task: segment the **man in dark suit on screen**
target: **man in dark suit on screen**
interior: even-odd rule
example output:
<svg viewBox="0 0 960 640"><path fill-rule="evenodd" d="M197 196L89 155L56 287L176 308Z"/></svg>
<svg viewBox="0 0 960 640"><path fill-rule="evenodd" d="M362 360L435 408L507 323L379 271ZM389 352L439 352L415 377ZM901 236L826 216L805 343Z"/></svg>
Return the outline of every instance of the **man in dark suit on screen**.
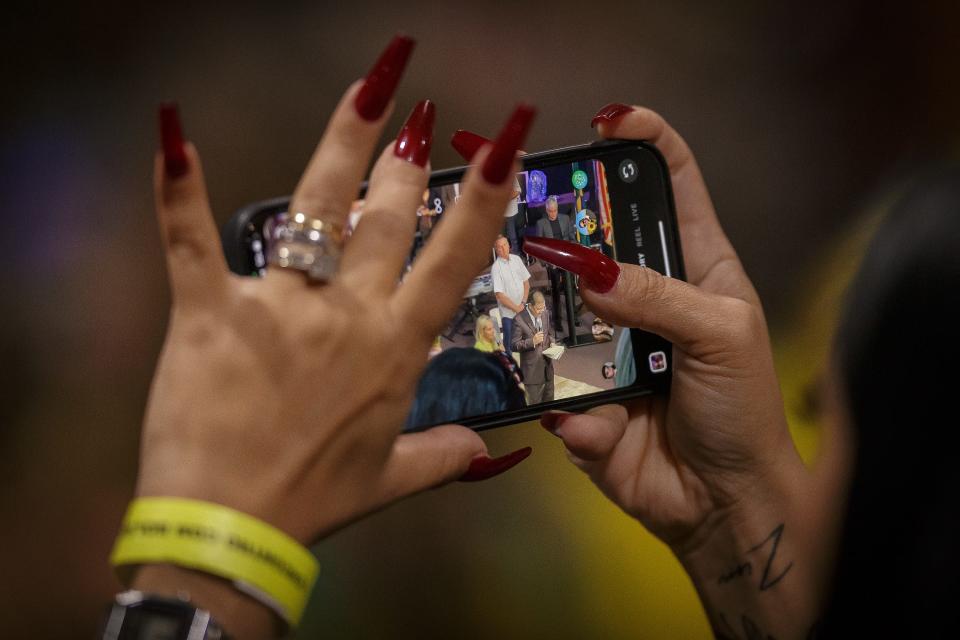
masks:
<svg viewBox="0 0 960 640"><path fill-rule="evenodd" d="M540 237L554 238L577 242L576 231L570 216L565 213L559 213L559 206L556 196L549 196L545 204L546 216L540 218L537 222L537 232Z"/></svg>
<svg viewBox="0 0 960 640"><path fill-rule="evenodd" d="M528 405L554 400L554 372L552 359L543 355L543 351L553 345L550 315L546 308L544 296L540 291L534 291L531 298L531 303L514 317L511 341L512 350L520 353L520 367L523 375Z"/></svg>
<svg viewBox="0 0 960 640"><path fill-rule="evenodd" d="M559 206L556 196L551 195L547 199L545 205L546 215L537 220L537 234L542 237L561 239L573 242L577 241L576 229L570 216L565 213L559 213ZM553 313L553 317L559 317L560 307L560 296L563 290L564 280L560 270L550 265L545 265L550 282Z"/></svg>

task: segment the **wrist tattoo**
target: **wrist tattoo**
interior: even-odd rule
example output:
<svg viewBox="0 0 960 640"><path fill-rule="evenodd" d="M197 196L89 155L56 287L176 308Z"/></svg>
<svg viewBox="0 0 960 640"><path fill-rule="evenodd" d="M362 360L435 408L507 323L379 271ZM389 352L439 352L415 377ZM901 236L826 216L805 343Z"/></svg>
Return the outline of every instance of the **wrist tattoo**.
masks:
<svg viewBox="0 0 960 640"><path fill-rule="evenodd" d="M740 620L743 634L741 636L731 625L721 611L718 615L719 621L718 628L714 629L715 634L718 640L776 640L774 636L764 632L754 620L749 617L746 613L741 614Z"/></svg>
<svg viewBox="0 0 960 640"><path fill-rule="evenodd" d="M782 570L778 570L774 567L774 563L777 558L777 553L784 530L784 523L780 523L763 541L747 550L747 555L769 547L769 551L764 564L762 560L758 566L762 565L762 573L758 587L760 591L764 591L776 585L789 571L793 565L793 561L789 562ZM724 585L738 578L751 576L754 571L754 565L749 559L745 561L736 563L734 567L722 573L717 580L719 585Z"/></svg>
<svg viewBox="0 0 960 640"><path fill-rule="evenodd" d="M717 623L713 628L714 633L717 640L776 640L775 636L765 631L751 618L745 612L740 615L741 632L733 627L722 612L717 612ZM818 640L820 624L818 620L808 629L805 640Z"/></svg>

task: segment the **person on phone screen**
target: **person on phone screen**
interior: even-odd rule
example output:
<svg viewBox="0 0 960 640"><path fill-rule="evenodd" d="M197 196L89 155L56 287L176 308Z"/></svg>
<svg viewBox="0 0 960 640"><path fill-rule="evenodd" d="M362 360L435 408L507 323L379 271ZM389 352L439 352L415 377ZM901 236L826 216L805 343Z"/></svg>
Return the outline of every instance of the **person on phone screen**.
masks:
<svg viewBox="0 0 960 640"><path fill-rule="evenodd" d="M543 355L543 351L552 345L550 315L546 308L545 298L540 291L534 291L531 298L533 303L516 316L513 325L511 344L513 350L520 353L520 366L523 376L529 404L551 401L554 397L554 380L553 363L551 359Z"/></svg>
<svg viewBox="0 0 960 640"><path fill-rule="evenodd" d="M520 253L519 239L517 226L521 192L519 178L514 177L514 190L506 210L504 220L504 231L509 243L511 253L518 254Z"/></svg>
<svg viewBox="0 0 960 640"><path fill-rule="evenodd" d="M474 348L480 351L490 353L501 350L501 346L497 343L496 333L492 319L487 314L482 314L477 319L475 329L475 339Z"/></svg>
<svg viewBox="0 0 960 640"><path fill-rule="evenodd" d="M501 323L504 345L509 344L512 333L512 324L514 316L523 310L529 294L529 284L530 274L523 262L518 256L510 253L510 247L508 239L502 235L497 238L494 247L497 257L491 268L493 286L501 317Z"/></svg>
<svg viewBox="0 0 960 640"><path fill-rule="evenodd" d="M546 200L545 204L546 216L540 218L537 222L537 235L542 237L578 242L578 234L569 214L559 212L559 205L556 195L551 195ZM561 270L552 265L545 263L551 287L552 307L554 317L560 317L560 297L563 291L563 276Z"/></svg>
<svg viewBox="0 0 960 640"><path fill-rule="evenodd" d="M487 353L468 347L453 347L431 359L418 383L412 406L406 422L405 431L416 431L428 426L445 422L455 422L469 417L504 411L520 409L527 405L518 378L513 374L516 364L499 351Z"/></svg>
<svg viewBox="0 0 960 640"><path fill-rule="evenodd" d="M542 237L561 239L569 241L577 241L577 235L572 221L569 215L563 213L559 213L559 207L557 197L552 195L547 198L545 205L546 216L537 221L537 227L538 235Z"/></svg>

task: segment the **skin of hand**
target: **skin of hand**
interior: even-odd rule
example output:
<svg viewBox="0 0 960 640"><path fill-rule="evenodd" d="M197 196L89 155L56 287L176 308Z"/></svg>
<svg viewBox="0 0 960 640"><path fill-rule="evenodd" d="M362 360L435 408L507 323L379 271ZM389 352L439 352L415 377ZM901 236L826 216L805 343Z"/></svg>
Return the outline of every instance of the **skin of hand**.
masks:
<svg viewBox="0 0 960 640"><path fill-rule="evenodd" d="M819 524L813 514L811 479L794 446L787 425L762 306L732 246L722 230L698 165L686 142L657 114L642 107L623 108L616 118L600 119L599 132L603 138L647 140L661 151L669 167L689 283L667 278L647 268L622 264L614 286L603 293L582 286L582 300L602 319L623 326L642 328L665 337L674 344L672 388L668 397L647 396L621 405L600 406L581 414L546 413L543 424L562 439L571 459L613 501L670 546L693 578L718 637L750 635L752 626L779 637L804 636L816 617L818 587L823 585L823 567L814 559L822 550L813 543ZM745 577L721 578L749 562Z"/></svg>
<svg viewBox="0 0 960 640"><path fill-rule="evenodd" d="M183 144L187 170L177 177L168 176L162 151L155 160L156 205L173 297L167 334L150 393L142 436L136 496L178 496L210 501L231 507L276 526L304 544L312 544L349 523L406 496L459 479L488 450L473 430L452 424L401 436L401 429L432 342L451 317L471 279L481 271L510 196L513 180L488 183L485 160L497 152L487 146L478 153L478 166L465 175L463 194L399 288L396 282L408 251L408 237L430 168L398 156L391 141L373 166L363 219L346 244L338 273L328 284L310 284L301 271L272 267L263 279L235 276L227 269L208 199L199 157L192 144ZM339 104L293 196L290 210L344 222L392 107L373 122L359 116L354 106L362 82L352 84ZM267 635L263 611L250 615L251 601L218 579L174 567L152 566L143 568L133 585L156 593L174 593L185 586L238 637Z"/></svg>
<svg viewBox="0 0 960 640"><path fill-rule="evenodd" d="M759 637L774 628L776 637L809 637L828 584L839 531L846 475L839 460L850 459L851 442L829 436L814 476L806 471L789 435L761 304L718 220L700 170L686 142L655 111L615 103L602 108L593 121L603 138L648 140L660 150L668 164L690 285L632 265L619 265L612 283L580 290L583 300L601 318L658 333L674 342L674 371L670 398L643 398L624 405L606 405L579 415L548 411L541 419L545 427L563 440L570 458L612 500L670 546L694 581L718 637ZM485 137L459 129L451 142L468 162ZM581 265L581 284L589 284L589 258L551 264L575 271ZM539 253L525 243L527 254L550 263L557 251ZM827 435L841 431L827 427Z"/></svg>
<svg viewBox="0 0 960 640"><path fill-rule="evenodd" d="M393 238L396 231L409 228L429 170L394 156L392 142L374 166L363 219L345 249L340 271L330 283L310 286L301 272L272 268L264 279L237 277L227 271L210 211L197 154L188 146L190 173L170 181L158 156L156 173L157 203L174 297L168 333L152 387L144 427L137 495L184 495L226 504L272 523L308 544L349 522L396 499L457 478L486 447L471 429L453 426L400 436L400 430L432 340L458 305L460 293L483 258L483 251L468 251L458 260L443 261L452 250L460 253L469 232L494 238L497 220L488 214L509 199L509 185L490 185L473 173L465 178L465 192L440 240L427 247L401 289L395 285L407 248ZM358 117L352 107L356 85L346 93L293 197L291 211L347 211L389 113L371 124ZM412 358L394 345L411 343L425 358Z"/></svg>

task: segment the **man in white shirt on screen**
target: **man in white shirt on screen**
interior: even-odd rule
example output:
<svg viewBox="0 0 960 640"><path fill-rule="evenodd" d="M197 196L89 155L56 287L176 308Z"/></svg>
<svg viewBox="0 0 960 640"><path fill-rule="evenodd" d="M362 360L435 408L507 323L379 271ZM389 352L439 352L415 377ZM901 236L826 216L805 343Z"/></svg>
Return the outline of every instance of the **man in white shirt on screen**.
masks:
<svg viewBox="0 0 960 640"><path fill-rule="evenodd" d="M510 245L507 237L499 236L496 241L494 247L497 257L491 269L491 274L494 292L497 300L501 318L501 325L504 345L509 345L511 340L513 319L518 313L523 311L529 294L529 284L530 274L523 262L517 255L510 253Z"/></svg>

